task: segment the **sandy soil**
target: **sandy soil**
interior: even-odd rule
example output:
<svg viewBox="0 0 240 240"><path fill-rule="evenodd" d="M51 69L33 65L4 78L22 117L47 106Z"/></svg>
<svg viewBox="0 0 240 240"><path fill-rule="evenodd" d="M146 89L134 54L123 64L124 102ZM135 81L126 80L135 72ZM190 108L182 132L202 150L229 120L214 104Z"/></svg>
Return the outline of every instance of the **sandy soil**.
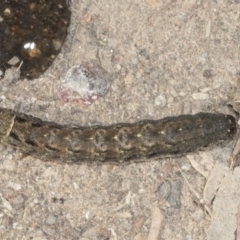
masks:
<svg viewBox="0 0 240 240"><path fill-rule="evenodd" d="M193 114L201 111L220 112L234 114L231 104L237 112L240 95L237 90L240 81L239 66L239 19L240 1L179 1L137 0L111 1L102 0L96 1L72 0L72 20L67 41L58 58L42 77L33 81L21 81L9 83L9 77L2 81L0 88L0 107L8 107L49 121L74 125L108 124L120 122L134 122L141 119L154 119L182 114ZM239 168L230 168L233 149L238 137L232 141L184 156L150 160L122 166L104 165L64 165L42 161L28 157L21 159L20 153L1 146L0 167L0 239L60 239L143 240L178 239L195 240L214 239L233 240L237 231L238 209L240 195L239 182ZM86 60L96 60L111 76L111 86L107 94L90 106L84 108L80 106L61 102L56 93L61 80L69 68Z"/></svg>

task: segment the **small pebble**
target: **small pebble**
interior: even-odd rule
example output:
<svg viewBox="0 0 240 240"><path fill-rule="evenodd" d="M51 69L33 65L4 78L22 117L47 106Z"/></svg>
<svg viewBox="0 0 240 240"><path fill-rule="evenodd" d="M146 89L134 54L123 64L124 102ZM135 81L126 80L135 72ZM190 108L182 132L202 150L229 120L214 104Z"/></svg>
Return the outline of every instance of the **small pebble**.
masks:
<svg viewBox="0 0 240 240"><path fill-rule="evenodd" d="M193 93L192 95L193 99L198 100L204 100L209 99L209 95L206 93Z"/></svg>
<svg viewBox="0 0 240 240"><path fill-rule="evenodd" d="M162 107L166 106L167 100L165 95L163 94L161 94L155 98L155 104L158 106Z"/></svg>
<svg viewBox="0 0 240 240"><path fill-rule="evenodd" d="M42 227L42 231L48 235L53 236L57 235L56 234L56 230L55 229L45 225L45 226Z"/></svg>
<svg viewBox="0 0 240 240"><path fill-rule="evenodd" d="M56 217L54 215L50 214L49 214L46 219L45 223L48 225L52 225L56 223Z"/></svg>
<svg viewBox="0 0 240 240"><path fill-rule="evenodd" d="M10 171L15 171L16 167L15 166L15 162L13 160L7 159L5 160L4 160L3 164L4 168Z"/></svg>
<svg viewBox="0 0 240 240"><path fill-rule="evenodd" d="M81 64L71 67L61 81L60 87L58 88L57 93L58 97L64 102L68 102L78 104L84 106L90 105L100 97L106 94L110 86L110 75L100 66L94 62L82 62Z"/></svg>

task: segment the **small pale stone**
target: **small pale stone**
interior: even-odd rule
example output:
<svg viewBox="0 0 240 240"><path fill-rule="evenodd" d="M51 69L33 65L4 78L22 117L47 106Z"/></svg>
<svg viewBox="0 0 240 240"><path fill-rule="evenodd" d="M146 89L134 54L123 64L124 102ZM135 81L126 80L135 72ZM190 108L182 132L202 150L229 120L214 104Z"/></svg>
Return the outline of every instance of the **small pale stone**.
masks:
<svg viewBox="0 0 240 240"><path fill-rule="evenodd" d="M187 92L185 92L181 91L179 94L180 96L185 97L187 94Z"/></svg>
<svg viewBox="0 0 240 240"><path fill-rule="evenodd" d="M204 100L209 99L209 95L206 93L193 93L192 96L193 99L198 100Z"/></svg>
<svg viewBox="0 0 240 240"><path fill-rule="evenodd" d="M15 164L16 163L12 160L8 159L4 161L3 164L3 165L5 168L6 169L10 171L14 171L16 169Z"/></svg>
<svg viewBox="0 0 240 240"><path fill-rule="evenodd" d="M190 170L191 169L191 165L189 164L185 164L181 166L181 169L186 172Z"/></svg>
<svg viewBox="0 0 240 240"><path fill-rule="evenodd" d="M212 89L212 87L205 87L207 88L202 88L201 91L203 93L210 92Z"/></svg>
<svg viewBox="0 0 240 240"><path fill-rule="evenodd" d="M173 97L169 97L168 100L169 105L170 103L174 102L174 98Z"/></svg>
<svg viewBox="0 0 240 240"><path fill-rule="evenodd" d="M86 106L86 105L90 105L95 101L101 96L104 96L107 92L110 86L109 80L110 76L102 67L93 61L94 62L83 62L79 65L76 65L69 69L65 76L61 81L61 84L57 91L59 98L64 102L69 102L78 104Z"/></svg>
<svg viewBox="0 0 240 240"><path fill-rule="evenodd" d="M8 63L10 65L14 65L18 63L19 62L19 58L15 56L9 60Z"/></svg>
<svg viewBox="0 0 240 240"><path fill-rule="evenodd" d="M142 78L142 73L141 72L137 72L136 75L137 80L138 79Z"/></svg>
<svg viewBox="0 0 240 240"><path fill-rule="evenodd" d="M75 182L73 184L74 189L79 189L79 185Z"/></svg>
<svg viewBox="0 0 240 240"><path fill-rule="evenodd" d="M1 197L1 199L2 203L0 204L4 205L2 206L11 212L13 209L9 201L8 201L3 197Z"/></svg>
<svg viewBox="0 0 240 240"><path fill-rule="evenodd" d="M13 182L9 182L8 186L15 190L20 190L21 188L21 184L18 184Z"/></svg>
<svg viewBox="0 0 240 240"><path fill-rule="evenodd" d="M14 222L12 226L13 226L13 229L22 230L23 229L22 225L18 222Z"/></svg>
<svg viewBox="0 0 240 240"><path fill-rule="evenodd" d="M56 230L55 229L45 225L45 226L42 227L43 232L47 234L47 235L54 236L56 234Z"/></svg>
<svg viewBox="0 0 240 240"><path fill-rule="evenodd" d="M150 7L155 8L159 5L159 0L146 0L146 2Z"/></svg>
<svg viewBox="0 0 240 240"><path fill-rule="evenodd" d="M155 104L158 106L162 107L166 106L167 100L165 95L163 94L161 94L155 98Z"/></svg>
<svg viewBox="0 0 240 240"><path fill-rule="evenodd" d="M130 74L128 74L124 79L124 81L127 86L132 85L133 81L133 76Z"/></svg>
<svg viewBox="0 0 240 240"><path fill-rule="evenodd" d="M132 57L132 63L135 65L139 64L138 63L138 58L136 57Z"/></svg>
<svg viewBox="0 0 240 240"><path fill-rule="evenodd" d="M46 219L46 221L45 221L47 225L52 225L56 223L56 217L54 215L50 214L49 214Z"/></svg>

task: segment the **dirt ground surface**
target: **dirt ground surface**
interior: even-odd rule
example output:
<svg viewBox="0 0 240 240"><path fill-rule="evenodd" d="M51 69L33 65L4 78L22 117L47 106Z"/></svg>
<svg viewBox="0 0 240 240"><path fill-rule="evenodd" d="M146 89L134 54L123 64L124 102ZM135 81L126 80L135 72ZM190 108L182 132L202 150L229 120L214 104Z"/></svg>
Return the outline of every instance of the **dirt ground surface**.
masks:
<svg viewBox="0 0 240 240"><path fill-rule="evenodd" d="M120 122L133 122L143 119L155 119L183 114L193 114L201 111L208 112L218 112L234 114L240 110L239 103L240 64L239 60L240 20L240 1L210 1L198 0L184 1L134 0L112 1L101 0L95 1L73 0L71 4L72 18L66 43L58 57L49 69L38 79L31 81L24 80L10 83L9 79L14 78L13 73L7 74L0 84L0 105L53 122L82 126L86 126L97 123L104 125ZM124 240L167 240L172 239L183 240L229 240L240 239L240 217L238 211L240 200L240 168L231 168L231 160L238 156L237 136L233 141L218 144L191 154L179 157L158 158L121 166L107 165L64 165L54 162L44 162L29 156L22 159L20 153L0 145L0 239L39 239ZM87 60L95 60L111 75L110 88L106 95L87 107L61 102L56 93L62 78L71 67Z"/></svg>

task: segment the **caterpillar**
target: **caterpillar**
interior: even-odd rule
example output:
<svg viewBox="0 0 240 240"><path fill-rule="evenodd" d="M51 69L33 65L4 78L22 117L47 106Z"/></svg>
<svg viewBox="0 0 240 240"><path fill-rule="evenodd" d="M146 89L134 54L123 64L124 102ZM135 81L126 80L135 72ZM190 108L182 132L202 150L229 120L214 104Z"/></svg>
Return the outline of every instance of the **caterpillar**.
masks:
<svg viewBox="0 0 240 240"><path fill-rule="evenodd" d="M169 117L158 120L145 120L134 123L119 123L107 126L75 127L61 125L51 122L45 122L38 118L13 111L8 109L0 108L0 142L4 144L20 150L22 153L36 157L46 161L53 161L67 163L96 162L111 162L116 163L127 162L132 159L147 158L158 155L180 154L195 151L202 147L206 147L219 141L232 139L237 130L236 121L233 116L219 113L198 113L194 115L182 115L173 117Z"/></svg>

